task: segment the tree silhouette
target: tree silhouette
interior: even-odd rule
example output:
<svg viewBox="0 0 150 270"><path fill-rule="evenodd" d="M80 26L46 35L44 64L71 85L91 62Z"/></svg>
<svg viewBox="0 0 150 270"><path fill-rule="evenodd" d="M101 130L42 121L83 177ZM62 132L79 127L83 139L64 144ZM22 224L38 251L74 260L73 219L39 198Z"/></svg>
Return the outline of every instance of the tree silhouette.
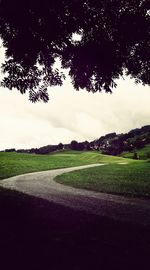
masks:
<svg viewBox="0 0 150 270"><path fill-rule="evenodd" d="M64 146L63 145L62 143L59 143L57 147L59 149L57 150L62 150Z"/></svg>
<svg viewBox="0 0 150 270"><path fill-rule="evenodd" d="M6 73L2 85L11 89L15 86L22 94L29 90L29 98L33 103L39 100L48 101L47 86L62 85L65 78L63 73L53 67L56 57L58 57L63 68L68 68L72 81L73 86L76 90L83 89L93 92L104 90L111 93L112 88L116 86L115 79L120 77L124 72L134 78L136 83L150 84L150 64L149 60L150 50L150 19L149 0L61 0L40 0L36 1L22 0L0 0L0 33L6 52L7 58L1 69ZM79 41L73 39L73 33L77 33L81 36Z"/></svg>
<svg viewBox="0 0 150 270"><path fill-rule="evenodd" d="M78 145L79 143L75 140L73 140L72 142L71 140L70 147L72 150L78 150Z"/></svg>

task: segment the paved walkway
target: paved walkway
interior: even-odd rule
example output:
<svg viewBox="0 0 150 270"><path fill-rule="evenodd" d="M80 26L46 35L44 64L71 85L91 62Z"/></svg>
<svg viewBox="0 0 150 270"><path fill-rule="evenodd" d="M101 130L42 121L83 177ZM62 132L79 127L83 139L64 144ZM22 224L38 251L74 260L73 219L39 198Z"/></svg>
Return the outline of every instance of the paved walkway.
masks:
<svg viewBox="0 0 150 270"><path fill-rule="evenodd" d="M0 186L10 189L13 189L30 195L48 200L48 201L67 206L71 208L85 211L89 213L113 218L118 220L127 221L131 223L135 223L147 225L150 225L150 200L136 199L131 199L120 196L107 194L70 187L54 182L54 178L58 175L68 172L81 169L105 165L103 164L91 164L93 165L88 165L68 168L51 170L20 175L3 180L0 182Z"/></svg>

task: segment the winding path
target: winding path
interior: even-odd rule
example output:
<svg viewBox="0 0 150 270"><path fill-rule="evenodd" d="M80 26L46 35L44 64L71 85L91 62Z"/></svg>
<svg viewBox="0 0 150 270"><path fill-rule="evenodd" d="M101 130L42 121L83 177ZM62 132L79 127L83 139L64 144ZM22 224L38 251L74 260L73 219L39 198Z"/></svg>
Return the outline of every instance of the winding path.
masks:
<svg viewBox="0 0 150 270"><path fill-rule="evenodd" d="M59 204L75 209L85 211L89 213L113 218L119 220L146 225L150 225L150 200L136 199L132 199L126 198L122 196L106 194L98 192L91 191L65 186L54 181L54 178L58 175L68 172L81 169L105 165L103 164L94 164L90 165L87 165L75 167L59 169L52 170L32 173L30 173L12 177L4 180L0 182L0 186L6 188L15 190L37 197Z"/></svg>

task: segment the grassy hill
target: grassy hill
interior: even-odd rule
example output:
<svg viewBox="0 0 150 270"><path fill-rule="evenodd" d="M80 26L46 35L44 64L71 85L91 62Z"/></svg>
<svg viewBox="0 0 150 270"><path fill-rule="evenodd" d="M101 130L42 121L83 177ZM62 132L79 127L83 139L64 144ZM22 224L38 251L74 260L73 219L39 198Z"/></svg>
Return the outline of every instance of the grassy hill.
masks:
<svg viewBox="0 0 150 270"><path fill-rule="evenodd" d="M119 155L124 152L130 152L141 149L148 144L150 144L150 125L148 125L141 128L137 128L132 130L125 134L119 134L113 133L107 134L94 141L91 143L95 149L99 150L104 154L115 155Z"/></svg>
<svg viewBox="0 0 150 270"><path fill-rule="evenodd" d="M135 161L127 159L126 161L124 158L124 162L110 163L106 165L98 167L85 169L64 174L56 177L56 181L60 183L78 188L80 188L97 191L101 192L108 193L118 194L131 197L143 197L150 198L150 162L144 161Z"/></svg>
<svg viewBox="0 0 150 270"><path fill-rule="evenodd" d="M139 159L144 160L150 159L150 144L147 145L146 145L141 149L136 149L136 152L139 158ZM125 152L124 152L120 154L121 157L128 158L134 158L134 155L135 151L127 152L129 151Z"/></svg>
<svg viewBox="0 0 150 270"><path fill-rule="evenodd" d="M40 155L34 154L3 152L0 153L0 179L2 179L16 175L22 174L30 172L40 171L60 168L76 166L88 164L99 163L105 163L109 162L109 163L122 161L123 157L114 157L100 154L99 152L93 151L61 151L52 154L46 155Z"/></svg>

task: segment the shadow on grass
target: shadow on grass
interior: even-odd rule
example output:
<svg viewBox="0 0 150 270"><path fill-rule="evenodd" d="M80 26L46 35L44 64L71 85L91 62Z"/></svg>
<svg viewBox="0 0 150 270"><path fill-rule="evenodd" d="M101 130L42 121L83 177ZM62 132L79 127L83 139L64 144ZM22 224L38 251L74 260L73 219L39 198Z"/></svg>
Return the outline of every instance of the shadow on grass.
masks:
<svg viewBox="0 0 150 270"><path fill-rule="evenodd" d="M90 215L83 212L75 211L68 208L17 192L4 189L0 189L0 258L1 269L17 269L21 270L25 269L40 270L50 269L55 270L59 269L72 270L77 270L124 269L135 269L139 268L144 269L149 262L150 248L150 228L121 223L107 218Z"/></svg>

